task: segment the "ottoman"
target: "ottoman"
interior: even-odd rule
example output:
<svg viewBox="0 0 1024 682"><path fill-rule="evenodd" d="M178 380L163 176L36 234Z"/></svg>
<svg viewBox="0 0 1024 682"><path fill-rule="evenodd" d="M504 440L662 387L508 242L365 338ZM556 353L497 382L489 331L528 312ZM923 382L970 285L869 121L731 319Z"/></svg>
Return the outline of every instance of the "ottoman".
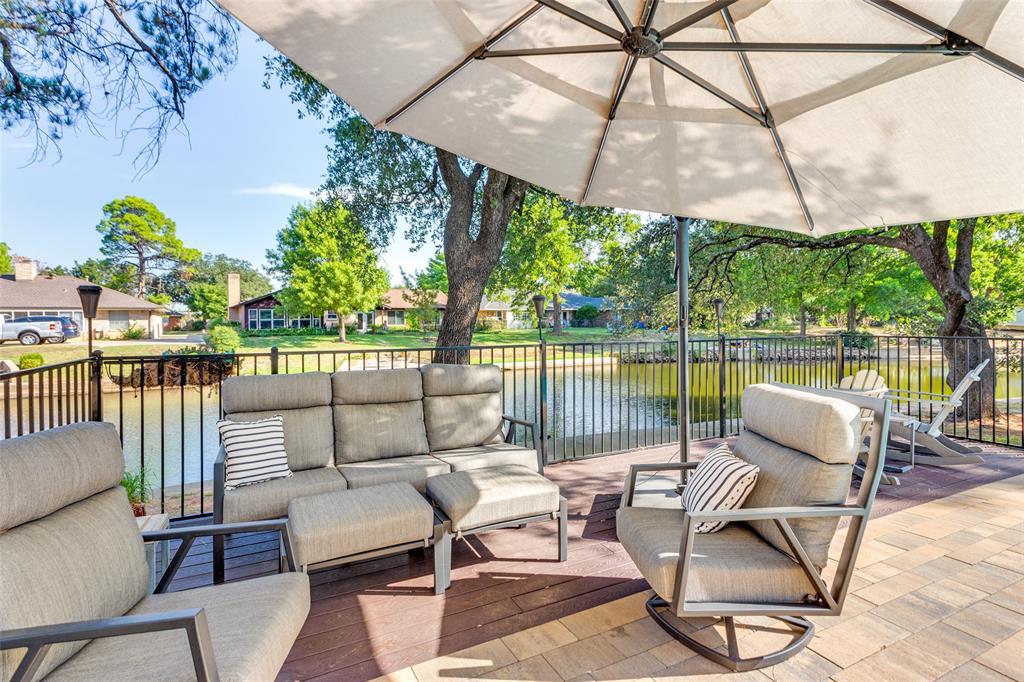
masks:
<svg viewBox="0 0 1024 682"><path fill-rule="evenodd" d="M444 585L450 584L451 543L454 538L499 528L522 527L531 522L557 519L559 523L559 562L567 559L567 507L557 485L531 469L516 464L461 471L434 476L427 479L427 495L447 518L441 542L444 546Z"/></svg>
<svg viewBox="0 0 1024 682"><path fill-rule="evenodd" d="M337 491L296 498L290 502L288 510L288 530L297 565L305 572L405 552L410 550L434 545L434 579L435 593L442 594L448 583L438 579L446 563L441 553L446 545L438 544L445 532L444 522L436 517L432 506L408 482L397 482L363 488Z"/></svg>

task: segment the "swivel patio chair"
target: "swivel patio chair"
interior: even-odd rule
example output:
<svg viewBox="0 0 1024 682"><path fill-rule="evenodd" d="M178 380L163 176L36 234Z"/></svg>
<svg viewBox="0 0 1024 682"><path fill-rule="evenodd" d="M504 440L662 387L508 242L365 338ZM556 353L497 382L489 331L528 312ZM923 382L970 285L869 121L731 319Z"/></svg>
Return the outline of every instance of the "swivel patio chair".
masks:
<svg viewBox="0 0 1024 682"><path fill-rule="evenodd" d="M774 665L801 651L813 637L814 627L808 616L835 616L841 613L882 471L890 405L886 400L853 394L838 394L824 390L802 391L775 385L751 385L744 391L741 404L745 429L734 443L733 454L761 468L744 508L701 512L636 506L635 489L638 472L680 470L688 477L697 462L632 465L617 518L618 538L655 593L646 603L649 615L674 638L709 659L738 672ZM763 655L740 656L736 618L760 616L778 620L794 633L785 647ZM871 410L871 433L864 477L854 504L846 504L860 440L860 410ZM725 628L725 650L713 647L693 636L685 618L720 618ZM834 578L830 587L823 577L829 550L841 516L850 518ZM724 529L711 533L695 533L698 524L728 522Z"/></svg>
<svg viewBox="0 0 1024 682"><path fill-rule="evenodd" d="M231 532L278 530L287 546L287 532L284 520L180 528L140 534L124 490L120 486L125 460L113 425L89 422L61 427L0 442L0 680L155 680L274 680L307 617L310 601L308 576L293 572L163 594L196 538ZM143 541L182 540L154 593L149 595L149 575Z"/></svg>

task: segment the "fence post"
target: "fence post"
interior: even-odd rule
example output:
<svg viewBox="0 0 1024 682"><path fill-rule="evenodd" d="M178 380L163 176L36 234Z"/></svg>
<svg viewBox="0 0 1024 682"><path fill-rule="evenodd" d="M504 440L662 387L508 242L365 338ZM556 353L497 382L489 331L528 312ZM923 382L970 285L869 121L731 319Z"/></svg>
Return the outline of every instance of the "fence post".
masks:
<svg viewBox="0 0 1024 682"><path fill-rule="evenodd" d="M272 346L270 350L271 374L278 374L279 364L279 348L276 346Z"/></svg>
<svg viewBox="0 0 1024 682"><path fill-rule="evenodd" d="M93 351L91 358L90 375L90 421L102 421L102 375L103 351L98 349Z"/></svg>
<svg viewBox="0 0 1024 682"><path fill-rule="evenodd" d="M540 375L539 380L540 384L539 388L540 404L539 409L540 415L539 420L541 456L544 462L548 464L547 451L547 368L546 362L547 348L547 342L542 338L538 349L540 354Z"/></svg>
<svg viewBox="0 0 1024 682"><path fill-rule="evenodd" d="M726 369L725 365L726 359L726 339L725 335L719 334L719 395L719 437L724 439L726 428Z"/></svg>
<svg viewBox="0 0 1024 682"><path fill-rule="evenodd" d="M845 363L843 338L842 334L838 334L836 341L836 357L837 369L836 384L845 376Z"/></svg>

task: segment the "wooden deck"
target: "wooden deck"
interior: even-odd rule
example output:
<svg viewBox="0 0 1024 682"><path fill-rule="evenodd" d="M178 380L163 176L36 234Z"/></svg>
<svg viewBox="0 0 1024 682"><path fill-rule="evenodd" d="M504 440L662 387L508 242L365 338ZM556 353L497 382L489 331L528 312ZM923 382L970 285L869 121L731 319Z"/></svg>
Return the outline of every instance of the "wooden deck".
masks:
<svg viewBox="0 0 1024 682"><path fill-rule="evenodd" d="M308 620L278 679L285 680L349 680L368 679L539 625L647 589L616 539L614 524L623 478L629 463L667 461L675 455L675 448L663 447L560 464L546 469L547 476L559 484L569 504L570 548L568 562L558 564L555 522L534 525L522 530L499 530L456 543L453 554L452 586L443 598L432 596L432 562L424 551L311 575L313 602ZM881 516L989 482L1024 473L1024 450L990 448L982 465L943 469L922 467L903 477L901 487L882 486L872 516ZM227 550L227 578L233 580L276 571L277 538L269 533L231 537ZM184 589L212 583L210 543L194 545L171 589ZM697 453L707 450L715 441L694 444Z"/></svg>

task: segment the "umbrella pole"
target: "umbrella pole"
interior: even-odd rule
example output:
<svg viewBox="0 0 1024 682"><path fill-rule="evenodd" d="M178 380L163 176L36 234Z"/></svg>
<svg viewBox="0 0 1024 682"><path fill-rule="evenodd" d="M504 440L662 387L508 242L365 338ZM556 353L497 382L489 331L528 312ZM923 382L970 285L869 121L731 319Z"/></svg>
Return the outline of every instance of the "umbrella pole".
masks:
<svg viewBox="0 0 1024 682"><path fill-rule="evenodd" d="M673 216L673 223L675 235L675 246L677 293L677 425L680 441L680 461L686 462L690 461L690 427L688 391L689 385L689 339L688 335L689 313L689 235L692 219Z"/></svg>

